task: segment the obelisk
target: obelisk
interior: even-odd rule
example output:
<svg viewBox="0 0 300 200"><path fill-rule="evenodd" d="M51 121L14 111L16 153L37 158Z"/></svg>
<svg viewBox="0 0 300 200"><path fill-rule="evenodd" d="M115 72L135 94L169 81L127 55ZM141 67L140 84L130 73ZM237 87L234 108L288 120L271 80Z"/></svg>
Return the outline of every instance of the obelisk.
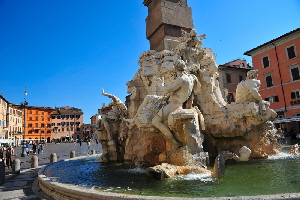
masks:
<svg viewBox="0 0 300 200"><path fill-rule="evenodd" d="M143 4L148 7L148 15L146 19L146 36L150 43L150 49L158 51L166 50L170 50L178 44L178 39L181 35L181 30L184 30L188 32L193 29L192 10L187 4L187 0L144 0Z"/></svg>

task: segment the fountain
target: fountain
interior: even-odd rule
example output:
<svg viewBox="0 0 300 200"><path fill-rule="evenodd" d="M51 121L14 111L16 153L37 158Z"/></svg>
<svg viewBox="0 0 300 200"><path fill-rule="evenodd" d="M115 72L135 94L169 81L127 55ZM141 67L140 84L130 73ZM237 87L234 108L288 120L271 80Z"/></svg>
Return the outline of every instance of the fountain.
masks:
<svg viewBox="0 0 300 200"><path fill-rule="evenodd" d="M284 193L289 192L276 189L269 192L250 193L258 188L249 187L255 183L250 181L247 186L241 185L250 188L248 193L239 193L231 187L243 190L235 184L238 181L233 177L238 176L241 180L248 179L247 175L253 174L270 179L272 175L261 176L271 169L271 173L278 173L283 176L279 170L273 171L274 165L268 165L267 170L261 169L258 165L270 163L270 155L275 155L281 153L281 147L277 141L281 137L280 132L276 130L272 122L277 115L275 111L269 108L270 103L263 100L258 92L260 84L256 70L250 70L247 75L247 79L238 84L236 92L236 102L227 104L220 93L218 67L215 61L215 54L211 49L202 46L206 35L198 35L194 29L189 32L182 30L182 34L177 45L170 50L155 51L149 50L142 53L138 62L140 67L132 79L127 83L129 96L128 107L117 97L102 90L102 94L112 99L110 105L112 110L107 113L98 115L96 125L98 133L96 137L101 143L103 152L99 158L100 164L96 158L70 160L66 162L52 164L41 171L39 177L41 189L51 196L58 199L66 197L82 199L90 198L97 199L139 199L144 198L153 199L149 197L134 196L142 194L149 196L173 196L169 193L157 193L158 185L162 188L169 188L165 184L176 189L175 196L184 197L207 197L215 196L262 195L270 195L277 191ZM229 188L221 188L228 193L217 193L218 187L210 185L217 185L222 181L226 182ZM111 187L113 192L118 192L117 185L121 185L119 192L133 194L128 197L113 193L108 193ZM226 159L234 159L227 164L231 169L227 178L225 174L225 163ZM300 179L296 178L291 192L297 192ZM192 194L180 194L186 184ZM72 177L64 178L68 172L63 169L72 169ZM87 190L74 185L86 185L94 189ZM297 154L291 159L290 155L285 157L297 163ZM198 177L189 183L185 180L190 176ZM210 162L215 159L213 168L209 168ZM261 188L270 187L261 181ZM73 184L67 186L54 180ZM233 180L235 186L230 186L230 180ZM133 188L142 192L130 192ZM134 166L134 169L128 167L127 163ZM119 181L118 177L126 177ZM234 169L240 173L234 174ZM285 183L289 188L291 183ZM161 180L158 184L156 179Z"/></svg>

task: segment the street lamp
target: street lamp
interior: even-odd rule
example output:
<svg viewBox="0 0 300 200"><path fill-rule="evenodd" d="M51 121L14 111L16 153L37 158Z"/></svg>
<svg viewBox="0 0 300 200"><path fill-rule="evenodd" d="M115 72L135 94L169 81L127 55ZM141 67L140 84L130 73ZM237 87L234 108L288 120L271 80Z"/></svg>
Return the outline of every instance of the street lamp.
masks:
<svg viewBox="0 0 300 200"><path fill-rule="evenodd" d="M25 157L27 155L26 148L26 141L25 143L26 137L26 107L28 104L27 100L26 102L27 91L25 86L24 93L24 102L23 102L20 104L24 106L24 126L23 124L24 130L24 134L23 141L22 150L21 157Z"/></svg>

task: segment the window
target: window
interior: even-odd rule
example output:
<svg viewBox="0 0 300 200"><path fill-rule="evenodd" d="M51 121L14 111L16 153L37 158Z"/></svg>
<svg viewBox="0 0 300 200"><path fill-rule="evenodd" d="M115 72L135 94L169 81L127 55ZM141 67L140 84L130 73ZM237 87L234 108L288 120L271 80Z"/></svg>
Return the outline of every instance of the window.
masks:
<svg viewBox="0 0 300 200"><path fill-rule="evenodd" d="M39 133L39 130L35 130L35 133Z"/></svg>
<svg viewBox="0 0 300 200"><path fill-rule="evenodd" d="M41 133L44 133L44 130L42 130Z"/></svg>
<svg viewBox="0 0 300 200"><path fill-rule="evenodd" d="M78 131L80 131L80 128L75 129Z"/></svg>
<svg viewBox="0 0 300 200"><path fill-rule="evenodd" d="M38 123L37 124L36 122L35 127L38 128Z"/></svg>
<svg viewBox="0 0 300 200"><path fill-rule="evenodd" d="M57 116L52 116L52 119L55 119L56 117Z"/></svg>
<svg viewBox="0 0 300 200"><path fill-rule="evenodd" d="M274 96L270 96L266 98L265 99L265 100L271 102L269 103L274 103L279 102L279 99L277 95L272 95Z"/></svg>
<svg viewBox="0 0 300 200"><path fill-rule="evenodd" d="M64 119L65 117L65 115L61 115L61 118Z"/></svg>
<svg viewBox="0 0 300 200"><path fill-rule="evenodd" d="M55 126L55 123L52 123L52 126Z"/></svg>
<svg viewBox="0 0 300 200"><path fill-rule="evenodd" d="M28 124L28 127L32 127L32 124Z"/></svg>
<svg viewBox="0 0 300 200"><path fill-rule="evenodd" d="M62 132L64 132L64 128L62 128Z"/></svg>
<svg viewBox="0 0 300 200"><path fill-rule="evenodd" d="M66 119L69 119L69 115L66 115Z"/></svg>
<svg viewBox="0 0 300 200"><path fill-rule="evenodd" d="M46 126L42 123L41 126L43 128Z"/></svg>
<svg viewBox="0 0 300 200"><path fill-rule="evenodd" d="M32 120L32 117L29 117L29 120Z"/></svg>
<svg viewBox="0 0 300 200"><path fill-rule="evenodd" d="M44 112L42 112L42 115L44 115Z"/></svg>
<svg viewBox="0 0 300 200"><path fill-rule="evenodd" d="M289 46L291 47L287 47L286 51L287 49L287 55L288 59L291 59L296 57L295 48L294 46Z"/></svg>
<svg viewBox="0 0 300 200"><path fill-rule="evenodd" d="M270 57L266 56L262 58L262 63L264 68L266 68L270 66L269 59L269 58Z"/></svg>
<svg viewBox="0 0 300 200"><path fill-rule="evenodd" d="M290 69L291 71L292 81L299 80L300 79L299 66L295 66L297 67L294 67Z"/></svg>
<svg viewBox="0 0 300 200"><path fill-rule="evenodd" d="M58 123L57 122L57 126L60 126L62 124Z"/></svg>
<svg viewBox="0 0 300 200"><path fill-rule="evenodd" d="M300 90L296 90L291 93L291 98L294 99L299 99L300 97Z"/></svg>
<svg viewBox="0 0 300 200"><path fill-rule="evenodd" d="M244 79L243 75L239 75L239 80L240 82L244 80Z"/></svg>
<svg viewBox="0 0 300 200"><path fill-rule="evenodd" d="M265 77L266 83L266 87L272 87L273 86L273 82L272 77L273 76L269 75Z"/></svg>
<svg viewBox="0 0 300 200"><path fill-rule="evenodd" d="M38 121L38 117L37 116L35 120Z"/></svg>
<svg viewBox="0 0 300 200"><path fill-rule="evenodd" d="M227 73L226 74L226 79L227 83L231 83L231 75Z"/></svg>
<svg viewBox="0 0 300 200"><path fill-rule="evenodd" d="M80 115L76 115L76 118L80 118Z"/></svg>
<svg viewBox="0 0 300 200"><path fill-rule="evenodd" d="M60 119L62 117L58 116L57 115L57 119Z"/></svg>
<svg viewBox="0 0 300 200"><path fill-rule="evenodd" d="M36 114L38 114L38 111L36 111Z"/></svg>

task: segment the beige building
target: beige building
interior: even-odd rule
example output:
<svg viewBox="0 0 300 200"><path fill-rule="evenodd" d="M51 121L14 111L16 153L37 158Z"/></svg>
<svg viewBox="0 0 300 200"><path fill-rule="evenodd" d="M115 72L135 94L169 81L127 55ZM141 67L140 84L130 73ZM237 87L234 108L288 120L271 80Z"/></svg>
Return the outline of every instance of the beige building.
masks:
<svg viewBox="0 0 300 200"><path fill-rule="evenodd" d="M62 142L65 142L72 141L75 139L81 139L82 135L81 128L80 128L83 124L83 113L81 109L76 108L67 106L68 107L65 107L55 108L53 113L52 114L51 119L52 117L52 137L54 140L58 140Z"/></svg>
<svg viewBox="0 0 300 200"><path fill-rule="evenodd" d="M8 104L7 120L8 132L8 138L6 139L11 139L15 141L15 145L18 146L21 144L23 128L22 129L23 119L23 110L21 110L19 105L12 104Z"/></svg>
<svg viewBox="0 0 300 200"><path fill-rule="evenodd" d="M9 103L1 94L0 97L0 139L8 139L8 135L7 118L7 111L8 103Z"/></svg>

